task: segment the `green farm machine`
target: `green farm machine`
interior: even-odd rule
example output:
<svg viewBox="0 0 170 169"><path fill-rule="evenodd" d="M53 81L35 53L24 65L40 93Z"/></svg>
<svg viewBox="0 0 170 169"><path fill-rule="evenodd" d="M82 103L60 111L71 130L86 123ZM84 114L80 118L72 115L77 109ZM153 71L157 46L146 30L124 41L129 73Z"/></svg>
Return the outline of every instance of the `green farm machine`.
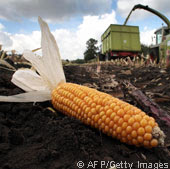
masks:
<svg viewBox="0 0 170 169"><path fill-rule="evenodd" d="M106 60L109 60L117 58L123 58L128 56L133 57L134 57L140 54L141 48L139 34L139 27L135 26L118 25L112 24L108 27L108 28L103 34L101 38L102 42L102 53L106 58Z"/></svg>
<svg viewBox="0 0 170 169"><path fill-rule="evenodd" d="M165 56L170 56L170 22L167 17L162 14L159 12L147 6L146 6L139 4L133 7L125 21L123 25L113 25L115 24L110 25L108 29L104 32L101 38L102 42L102 55L106 57L106 58L110 60L110 59L126 57L128 56L133 57L139 56L141 52L141 47L139 35L139 28L136 26L128 26L126 25L131 13L137 9L142 9L150 12L156 15L162 19L167 25L162 27L155 31L156 39L156 44L150 46L150 53L151 59L156 60L157 64L159 62L160 58L165 58Z"/></svg>

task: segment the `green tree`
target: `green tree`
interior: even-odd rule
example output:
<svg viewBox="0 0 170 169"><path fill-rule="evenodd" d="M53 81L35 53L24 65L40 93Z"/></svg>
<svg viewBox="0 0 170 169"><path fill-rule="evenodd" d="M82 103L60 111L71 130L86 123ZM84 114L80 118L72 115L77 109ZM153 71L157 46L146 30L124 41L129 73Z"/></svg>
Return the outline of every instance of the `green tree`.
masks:
<svg viewBox="0 0 170 169"><path fill-rule="evenodd" d="M90 38L86 43L86 47L87 47L86 51L84 53L84 59L86 62L97 57L97 55L98 47L96 46L98 41L92 38Z"/></svg>
<svg viewBox="0 0 170 169"><path fill-rule="evenodd" d="M147 45L143 44L141 44L141 50L145 57L147 54L149 54L149 47Z"/></svg>

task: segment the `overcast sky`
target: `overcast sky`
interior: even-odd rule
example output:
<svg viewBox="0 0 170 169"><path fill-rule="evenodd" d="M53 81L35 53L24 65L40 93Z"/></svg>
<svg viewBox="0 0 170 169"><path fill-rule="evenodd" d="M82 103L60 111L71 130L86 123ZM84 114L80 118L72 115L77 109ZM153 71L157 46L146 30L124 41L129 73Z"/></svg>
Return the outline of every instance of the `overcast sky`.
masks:
<svg viewBox="0 0 170 169"><path fill-rule="evenodd" d="M169 0L129 0L131 1L123 0L47 0L4 0L0 0L0 44L3 44L3 49L9 51L14 48L18 53L22 53L24 49L34 49L40 47L40 29L37 20L38 16L40 16L47 21L51 30L55 37L59 47L62 58L72 60L72 59L83 58L83 54L86 48L86 41L90 38L95 38L100 42L101 35L110 24L122 24L133 6L140 3L144 5L148 5L153 8L159 11L170 18ZM143 10L137 10L132 13L129 23L131 25L139 26L140 30L140 36L141 42L148 45L152 43L153 32L162 26L163 21L156 16Z"/></svg>

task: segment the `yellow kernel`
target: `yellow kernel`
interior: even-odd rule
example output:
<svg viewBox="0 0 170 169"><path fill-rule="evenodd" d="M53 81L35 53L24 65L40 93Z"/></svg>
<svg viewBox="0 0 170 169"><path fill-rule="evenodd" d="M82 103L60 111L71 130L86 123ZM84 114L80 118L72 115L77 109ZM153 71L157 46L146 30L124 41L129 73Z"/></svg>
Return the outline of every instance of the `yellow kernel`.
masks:
<svg viewBox="0 0 170 169"><path fill-rule="evenodd" d="M128 125L128 123L127 122L123 122L122 127L122 129L126 129Z"/></svg>
<svg viewBox="0 0 170 169"><path fill-rule="evenodd" d="M93 103L94 102L90 99L88 102L88 104L90 107Z"/></svg>
<svg viewBox="0 0 170 169"><path fill-rule="evenodd" d="M91 109L92 114L95 114L96 113L96 109L94 108Z"/></svg>
<svg viewBox="0 0 170 169"><path fill-rule="evenodd" d="M121 127L117 127L116 131L117 133L121 133L122 129Z"/></svg>
<svg viewBox="0 0 170 169"><path fill-rule="evenodd" d="M87 114L86 114L83 115L85 120L87 118Z"/></svg>
<svg viewBox="0 0 170 169"><path fill-rule="evenodd" d="M117 116L118 115L122 117L124 114L124 110L123 109L119 109L117 112Z"/></svg>
<svg viewBox="0 0 170 169"><path fill-rule="evenodd" d="M113 103L111 99L110 101L110 98L108 98L108 102L109 108L112 103Z"/></svg>
<svg viewBox="0 0 170 169"><path fill-rule="evenodd" d="M114 130L112 134L112 135L114 139L117 135L116 130L115 132Z"/></svg>
<svg viewBox="0 0 170 169"><path fill-rule="evenodd" d="M131 126L134 122L135 121L133 117L131 117L128 121L128 122Z"/></svg>
<svg viewBox="0 0 170 169"><path fill-rule="evenodd" d="M115 129L119 126L116 124L113 125L114 130L117 130Z"/></svg>
<svg viewBox="0 0 170 169"><path fill-rule="evenodd" d="M99 111L99 112L104 111L104 107L102 105Z"/></svg>
<svg viewBox="0 0 170 169"><path fill-rule="evenodd" d="M146 140L150 141L152 138L152 134L148 133L145 133L144 138Z"/></svg>
<svg viewBox="0 0 170 169"><path fill-rule="evenodd" d="M108 99L106 99L106 98L102 100L102 104L103 106L107 105Z"/></svg>
<svg viewBox="0 0 170 169"><path fill-rule="evenodd" d="M85 111L86 115L90 110L90 108L88 107L86 107Z"/></svg>
<svg viewBox="0 0 170 169"><path fill-rule="evenodd" d="M155 119L153 117L149 117L150 120L155 122Z"/></svg>
<svg viewBox="0 0 170 169"><path fill-rule="evenodd" d="M117 104L117 102L120 100L116 98L112 98L112 101Z"/></svg>
<svg viewBox="0 0 170 169"><path fill-rule="evenodd" d="M96 107L96 111L99 111L101 107L101 105L97 105Z"/></svg>
<svg viewBox="0 0 170 169"><path fill-rule="evenodd" d="M97 115L95 115L94 120L97 124L97 120L98 121L100 117L98 113Z"/></svg>
<svg viewBox="0 0 170 169"><path fill-rule="evenodd" d="M92 103L91 106L93 108L97 107L96 106L96 103Z"/></svg>
<svg viewBox="0 0 170 169"><path fill-rule="evenodd" d="M84 102L81 102L80 106L82 109L85 104Z"/></svg>
<svg viewBox="0 0 170 169"><path fill-rule="evenodd" d="M123 118L124 118L125 121L128 121L129 120L131 116L129 114L125 114Z"/></svg>
<svg viewBox="0 0 170 169"><path fill-rule="evenodd" d="M148 115L145 115L143 118L148 121L150 120L148 119L150 119Z"/></svg>
<svg viewBox="0 0 170 169"><path fill-rule="evenodd" d="M102 122L102 119L98 119L98 125L100 126Z"/></svg>
<svg viewBox="0 0 170 169"><path fill-rule="evenodd" d="M155 122L151 120L147 123L153 127L155 126Z"/></svg>
<svg viewBox="0 0 170 169"><path fill-rule="evenodd" d="M124 129L121 133L122 137L126 137L127 135L126 131Z"/></svg>
<svg viewBox="0 0 170 169"><path fill-rule="evenodd" d="M109 122L109 127L112 128L113 128L114 122L112 121Z"/></svg>
<svg viewBox="0 0 170 169"><path fill-rule="evenodd" d="M84 102L85 100L87 104L90 99L88 96L87 96L85 97L84 98Z"/></svg>
<svg viewBox="0 0 170 169"><path fill-rule="evenodd" d="M87 124L90 125L91 119L89 118L87 118Z"/></svg>
<svg viewBox="0 0 170 169"><path fill-rule="evenodd" d="M128 104L124 103L119 106L123 109L127 106L127 105ZM123 111L124 111L125 110L123 110Z"/></svg>
<svg viewBox="0 0 170 169"><path fill-rule="evenodd" d="M92 98L93 98L95 94L91 92L87 94L89 95L88 96Z"/></svg>
<svg viewBox="0 0 170 169"><path fill-rule="evenodd" d="M119 126L122 126L123 122L124 122L123 118L119 118L118 123Z"/></svg>
<svg viewBox="0 0 170 169"><path fill-rule="evenodd" d="M147 121L144 119L142 119L140 123L142 127L145 127L147 125Z"/></svg>
<svg viewBox="0 0 170 169"><path fill-rule="evenodd" d="M99 116L100 114L100 118L101 117L106 114L105 113L103 110L102 112L100 112Z"/></svg>
<svg viewBox="0 0 170 169"><path fill-rule="evenodd" d="M86 96L85 92L84 94L83 92L80 96L81 99L84 99Z"/></svg>
<svg viewBox="0 0 170 169"><path fill-rule="evenodd" d="M150 144L152 147L156 147L158 144L158 140L154 139L152 139L150 143Z"/></svg>
<svg viewBox="0 0 170 169"><path fill-rule="evenodd" d="M140 109L136 108L134 111L135 114L138 114L142 111Z"/></svg>
<svg viewBox="0 0 170 169"><path fill-rule="evenodd" d="M107 133L109 131L109 127L106 125L104 129L105 132Z"/></svg>
<svg viewBox="0 0 170 169"><path fill-rule="evenodd" d="M136 121L140 122L142 120L142 116L140 115L136 115L134 116L135 120Z"/></svg>
<svg viewBox="0 0 170 169"><path fill-rule="evenodd" d="M132 127L136 130L140 127L140 126L139 122L134 122L136 123L133 123Z"/></svg>
<svg viewBox="0 0 170 169"><path fill-rule="evenodd" d="M106 115L109 116L112 114L112 110L110 109L109 108L106 112Z"/></svg>
<svg viewBox="0 0 170 169"><path fill-rule="evenodd" d="M93 99L99 99L99 95L98 97L97 92L93 97Z"/></svg>
<svg viewBox="0 0 170 169"><path fill-rule="evenodd" d="M105 99L106 99L106 95L108 94L100 93L100 98Z"/></svg>
<svg viewBox="0 0 170 169"><path fill-rule="evenodd" d="M106 120L107 116L105 115L102 116L102 121L104 122Z"/></svg>
<svg viewBox="0 0 170 169"><path fill-rule="evenodd" d="M147 114L143 112L140 112L139 115L141 115L143 117Z"/></svg>
<svg viewBox="0 0 170 169"><path fill-rule="evenodd" d="M79 107L78 112L79 115L81 113L81 109Z"/></svg>
<svg viewBox="0 0 170 169"><path fill-rule="evenodd" d="M78 106L75 106L75 110L74 108L75 112L77 112L79 108Z"/></svg>
<svg viewBox="0 0 170 169"><path fill-rule="evenodd" d="M131 132L131 136L134 138L138 137L137 136L137 134L136 130L134 130Z"/></svg>
<svg viewBox="0 0 170 169"><path fill-rule="evenodd" d="M138 141L137 140L133 138L132 140L132 144L137 145L138 143Z"/></svg>
<svg viewBox="0 0 170 169"><path fill-rule="evenodd" d="M105 124L103 123L102 122L100 126L102 130L103 129L105 128Z"/></svg>
<svg viewBox="0 0 170 169"><path fill-rule="evenodd" d="M128 110L126 113L130 115L133 115L133 111L132 110Z"/></svg>
<svg viewBox="0 0 170 169"><path fill-rule="evenodd" d="M114 118L114 122L116 123L118 121L120 117L116 115Z"/></svg>
<svg viewBox="0 0 170 169"><path fill-rule="evenodd" d="M117 114L113 112L110 117L113 121L114 119L114 118L116 115Z"/></svg>
<svg viewBox="0 0 170 169"><path fill-rule="evenodd" d="M146 125L148 126L145 126L145 130L147 133L151 133L152 131L152 127L150 125Z"/></svg>
<svg viewBox="0 0 170 169"><path fill-rule="evenodd" d="M105 120L105 123L108 124L109 124L110 120L111 119L107 117Z"/></svg>
<svg viewBox="0 0 170 169"><path fill-rule="evenodd" d="M119 106L115 106L114 109L115 113L116 112L121 108Z"/></svg>
<svg viewBox="0 0 170 169"><path fill-rule="evenodd" d="M121 100L117 100L117 105L120 106L122 105L122 101Z"/></svg>
<svg viewBox="0 0 170 169"><path fill-rule="evenodd" d="M84 112L87 107L87 105L85 103L84 106L81 108L84 110Z"/></svg>
<svg viewBox="0 0 170 169"><path fill-rule="evenodd" d="M109 107L107 104L104 108L105 112L106 111L110 108Z"/></svg>
<svg viewBox="0 0 170 169"><path fill-rule="evenodd" d="M77 104L79 107L82 101L79 99L77 99Z"/></svg>
<svg viewBox="0 0 170 169"><path fill-rule="evenodd" d="M115 103L112 103L110 106L111 109L114 109L116 105Z"/></svg>
<svg viewBox="0 0 170 169"><path fill-rule="evenodd" d="M102 102L103 100L99 98L97 101L98 106L99 105L102 105Z"/></svg>
<svg viewBox="0 0 170 169"><path fill-rule="evenodd" d="M126 131L128 133L130 133L132 131L132 127L131 126L127 126Z"/></svg>
<svg viewBox="0 0 170 169"><path fill-rule="evenodd" d="M91 118L92 114L92 112L88 112L88 117Z"/></svg>
<svg viewBox="0 0 170 169"><path fill-rule="evenodd" d="M76 103L78 98L76 97L75 96L73 100L74 102L75 103Z"/></svg>
<svg viewBox="0 0 170 169"><path fill-rule="evenodd" d="M93 113L91 119L94 120L95 115Z"/></svg>
<svg viewBox="0 0 170 169"><path fill-rule="evenodd" d="M138 136L137 139L139 143L143 143L143 137L142 136Z"/></svg>
<svg viewBox="0 0 170 169"><path fill-rule="evenodd" d="M126 112L130 110L130 106L128 104L125 108L124 106L124 111Z"/></svg>
<svg viewBox="0 0 170 169"><path fill-rule="evenodd" d="M143 127L140 127L141 128L138 128L137 132L139 136L140 134L140 136L144 135L145 131Z"/></svg>

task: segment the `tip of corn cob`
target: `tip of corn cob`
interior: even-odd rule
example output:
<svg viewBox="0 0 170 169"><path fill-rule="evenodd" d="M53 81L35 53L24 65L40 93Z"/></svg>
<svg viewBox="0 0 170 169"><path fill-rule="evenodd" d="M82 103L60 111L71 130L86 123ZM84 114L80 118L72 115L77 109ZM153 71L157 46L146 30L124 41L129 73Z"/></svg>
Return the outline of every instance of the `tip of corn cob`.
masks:
<svg viewBox="0 0 170 169"><path fill-rule="evenodd" d="M153 138L157 140L158 142L158 146L164 146L164 141L166 136L165 135L163 131L157 126L153 128L152 133Z"/></svg>

